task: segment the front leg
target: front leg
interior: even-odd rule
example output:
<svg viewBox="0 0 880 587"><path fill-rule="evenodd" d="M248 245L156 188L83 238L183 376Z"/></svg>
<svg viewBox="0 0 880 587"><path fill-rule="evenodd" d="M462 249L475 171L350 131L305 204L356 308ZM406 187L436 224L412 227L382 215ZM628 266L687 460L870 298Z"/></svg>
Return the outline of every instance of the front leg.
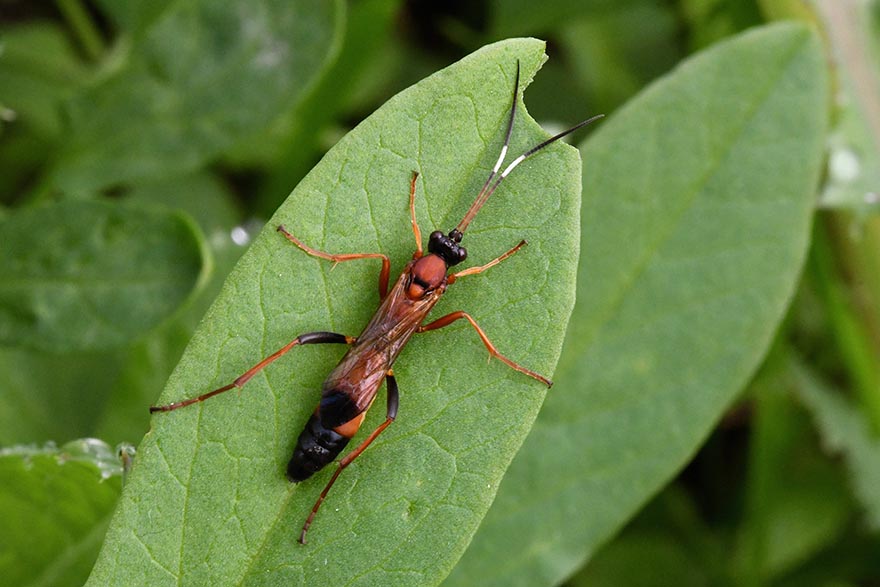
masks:
<svg viewBox="0 0 880 587"><path fill-rule="evenodd" d="M379 277L379 292L380 300L383 300L387 294L390 271L390 260L386 255L379 253L332 254L314 249L305 244L290 233L286 229L283 225L279 225L276 230L283 234L286 238L308 254L315 257L331 261L335 263L360 259L371 258L378 258L382 260L382 267Z"/></svg>
<svg viewBox="0 0 880 587"><path fill-rule="evenodd" d="M481 273L498 264L505 260L514 254L527 244L527 241L522 240L514 247L498 257L481 266L473 267L451 274L447 278L448 285L454 283L458 278Z"/></svg>

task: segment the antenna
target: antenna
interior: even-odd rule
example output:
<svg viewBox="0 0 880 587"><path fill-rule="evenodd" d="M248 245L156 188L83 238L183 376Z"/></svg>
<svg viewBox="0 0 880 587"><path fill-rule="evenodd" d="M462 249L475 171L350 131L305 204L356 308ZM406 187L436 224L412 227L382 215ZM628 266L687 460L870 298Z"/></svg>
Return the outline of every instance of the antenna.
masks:
<svg viewBox="0 0 880 587"><path fill-rule="evenodd" d="M509 119L504 143L498 160L472 205L454 230L450 232L450 237L454 238L453 234L458 233L456 242L460 241L461 235L488 199L510 172L523 161L537 152L571 133L603 117L602 114L591 117L533 147L512 161L499 176L495 179L506 157L511 137L517 102L518 88L520 77L520 63L518 59L515 85Z"/></svg>

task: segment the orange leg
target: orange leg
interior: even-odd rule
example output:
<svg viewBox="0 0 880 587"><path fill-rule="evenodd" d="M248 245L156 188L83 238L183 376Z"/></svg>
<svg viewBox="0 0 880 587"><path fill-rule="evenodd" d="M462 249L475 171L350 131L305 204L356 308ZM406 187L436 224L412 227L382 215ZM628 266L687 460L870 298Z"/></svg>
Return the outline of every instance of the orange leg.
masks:
<svg viewBox="0 0 880 587"><path fill-rule="evenodd" d="M386 255L379 253L332 254L314 249L305 244L290 233L286 229L283 225L279 225L276 230L282 233L286 238L308 254L315 257L331 261L335 263L368 258L378 258L382 260L382 266L379 277L379 291L380 299L384 299L387 294L390 271L390 260Z"/></svg>
<svg viewBox="0 0 880 587"><path fill-rule="evenodd" d="M301 335L271 355L267 357L238 377L231 383L202 395L179 402L157 406L151 406L149 409L151 413L172 411L207 399L236 387L240 388L264 368L285 354L297 345L306 344L335 343L354 344L356 338L330 332L312 332Z"/></svg>
<svg viewBox="0 0 880 587"><path fill-rule="evenodd" d="M451 275L447 279L449 284L452 284L457 278L480 273L500 263L511 256L528 243L524 240L523 240L514 247L505 253L482 266L474 267L469 268Z"/></svg>
<svg viewBox="0 0 880 587"><path fill-rule="evenodd" d="M306 544L306 535L319 509L336 480L344 469L360 455L396 418L399 404L399 393L393 371L389 370L386 375L387 389L387 405L386 420L375 429L359 446L341 460L337 468L319 496L304 524L299 540L300 544Z"/></svg>
<svg viewBox="0 0 880 587"><path fill-rule="evenodd" d="M415 208L415 201L416 183L419 173L417 172L413 172L410 188L410 199L409 197L412 227L416 243L416 251L413 255L414 260L422 257L423 253L421 237L421 233L417 222Z"/></svg>
<svg viewBox="0 0 880 587"><path fill-rule="evenodd" d="M419 326L416 332L425 332L438 329L448 325L462 318L468 320L480 337L490 354L503 362L510 367L543 383L549 387L552 387L552 381L537 373L522 366L507 358L498 351L472 317L464 311L456 311L431 322L426 325Z"/></svg>

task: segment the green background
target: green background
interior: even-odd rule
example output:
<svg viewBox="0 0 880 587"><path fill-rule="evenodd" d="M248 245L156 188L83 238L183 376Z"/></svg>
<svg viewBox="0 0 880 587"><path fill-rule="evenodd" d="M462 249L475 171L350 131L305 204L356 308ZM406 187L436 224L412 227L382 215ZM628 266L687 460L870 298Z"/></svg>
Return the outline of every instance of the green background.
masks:
<svg viewBox="0 0 880 587"><path fill-rule="evenodd" d="M9 2L0 13L0 558L0 574L14 585L781 585L868 585L880 580L880 372L880 314L877 5L775 0L488 1L456 4L363 0L94 2L58 0L53 3ZM280 221L311 246L333 252L384 252L397 273L414 250L406 197L411 172L420 171L415 208L423 233L455 226L494 164L501 144L517 59L524 74L510 156L597 112L607 118L542 152L514 170L467 231L468 266L484 263L525 237L530 245L499 266L453 285L432 316L460 309L470 312L503 354L554 379L550 390L493 360L465 322L414 339L394 367L402 394L399 419L337 482L304 547L296 543L301 523L331 471L294 486L282 476L296 437L317 402L320 383L343 352L332 345L297 349L238 391L180 411L149 417L148 405L190 397L225 383L305 330L334 330L355 336L375 308L378 261L332 264L308 257L273 231ZM384 417L383 390L358 439Z"/></svg>

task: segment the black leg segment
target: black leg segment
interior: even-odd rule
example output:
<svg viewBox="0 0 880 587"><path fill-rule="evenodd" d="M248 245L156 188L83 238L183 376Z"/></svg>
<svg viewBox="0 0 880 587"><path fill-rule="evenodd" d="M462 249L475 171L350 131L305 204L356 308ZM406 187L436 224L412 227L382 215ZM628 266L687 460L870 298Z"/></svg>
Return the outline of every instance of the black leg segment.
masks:
<svg viewBox="0 0 880 587"><path fill-rule="evenodd" d="M233 382L212 391L190 399L165 405L150 407L150 412L167 412L200 402L234 388L240 388L264 368L287 353L296 346L306 344L336 343L343 344L353 344L357 341L355 337L350 337L337 333L320 331L302 334L289 343L248 370L237 378Z"/></svg>
<svg viewBox="0 0 880 587"><path fill-rule="evenodd" d="M396 417L399 405L399 396L398 387L393 372L389 372L386 376L387 396L387 409L386 416L387 420L393 421Z"/></svg>
<svg viewBox="0 0 880 587"><path fill-rule="evenodd" d="M353 342L351 338L338 333L322 331L317 331L303 334L297 337L300 344L318 344L327 343L350 344Z"/></svg>

